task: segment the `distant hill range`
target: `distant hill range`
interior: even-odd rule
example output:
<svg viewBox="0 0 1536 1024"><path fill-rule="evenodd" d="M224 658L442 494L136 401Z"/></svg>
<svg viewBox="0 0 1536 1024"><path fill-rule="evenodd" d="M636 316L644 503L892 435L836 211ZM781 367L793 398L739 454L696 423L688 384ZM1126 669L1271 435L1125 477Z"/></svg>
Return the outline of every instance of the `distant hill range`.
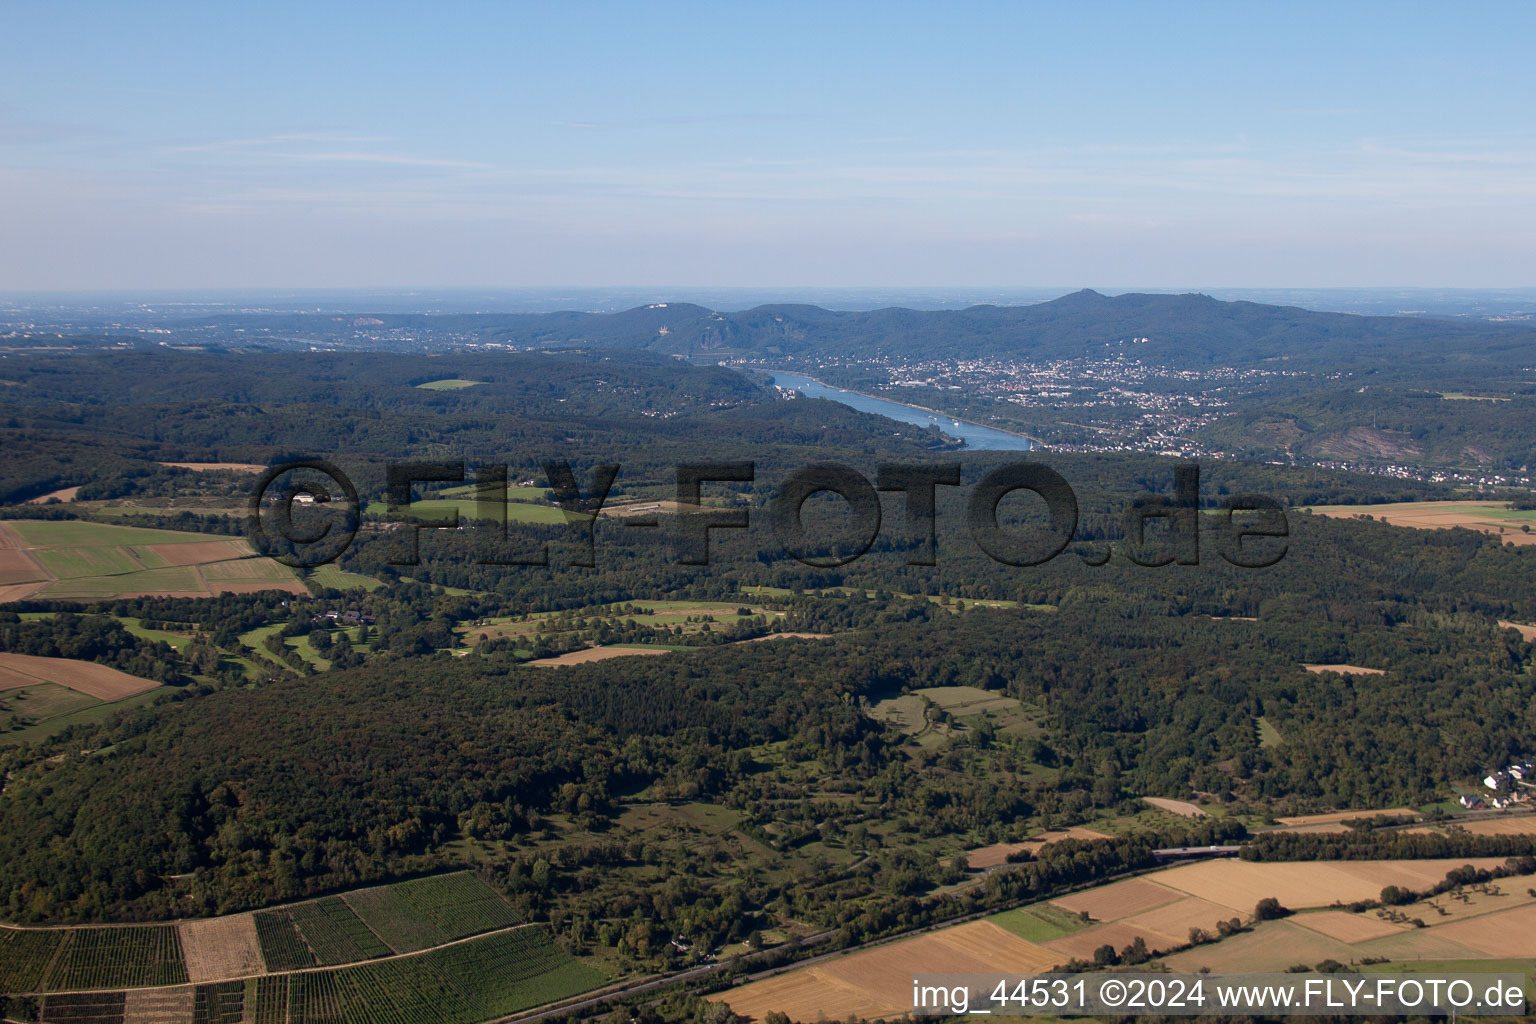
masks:
<svg viewBox="0 0 1536 1024"><path fill-rule="evenodd" d="M337 341L353 346L375 339L380 347L393 347L390 335L442 342L502 343L522 348L592 347L645 350L696 359L793 356L1054 360L1122 354L1165 365L1194 368L1217 365L1244 366L1290 361L1297 369L1382 367L1411 363L1418 367L1486 365L1513 369L1536 366L1536 327L1520 324L1343 314L1241 301L1225 302L1200 294L1126 294L1113 297L1086 289L1040 304L925 311L897 308L844 313L809 305L767 305L739 312L721 312L686 303L653 304L617 313L308 315L304 314L236 314L198 321L199 329L242 328L246 336Z"/></svg>

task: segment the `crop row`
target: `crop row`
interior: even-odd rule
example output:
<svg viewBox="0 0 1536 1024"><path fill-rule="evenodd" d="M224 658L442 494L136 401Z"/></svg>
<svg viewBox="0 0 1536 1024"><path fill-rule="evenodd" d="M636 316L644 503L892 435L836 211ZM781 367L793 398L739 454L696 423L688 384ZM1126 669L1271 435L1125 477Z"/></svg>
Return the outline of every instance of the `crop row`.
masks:
<svg viewBox="0 0 1536 1024"><path fill-rule="evenodd" d="M178 933L173 925L144 927L81 928L69 931L62 950L46 981L46 988L51 991L152 987L185 984L188 980Z"/></svg>
<svg viewBox="0 0 1536 1024"><path fill-rule="evenodd" d="M315 966L316 961L313 953L300 935L292 919L286 910L260 911L254 915L254 923L263 960L269 971L279 972Z"/></svg>
<svg viewBox="0 0 1536 1024"><path fill-rule="evenodd" d="M192 1024L242 1024L248 984L242 980L197 986L195 991Z"/></svg>
<svg viewBox="0 0 1536 1024"><path fill-rule="evenodd" d="M40 990L48 967L68 933L61 930L24 930L5 928L0 930L0 993L22 993Z"/></svg>
<svg viewBox="0 0 1536 1024"><path fill-rule="evenodd" d="M123 1024L125 1017L125 992L106 992L101 993L54 995L45 997L40 1008L39 1017L44 1024L63 1022L70 1024Z"/></svg>
<svg viewBox="0 0 1536 1024"><path fill-rule="evenodd" d="M255 1001L254 1024L287 1024L288 1010L289 976L263 977L255 980L253 997Z"/></svg>
<svg viewBox="0 0 1536 1024"><path fill-rule="evenodd" d="M286 1002L292 1024L470 1024L583 992L602 984L605 977L556 948L543 928L527 927L415 956L388 959L320 972L304 972L267 980L257 988L256 1023L282 1021L278 1007Z"/></svg>
<svg viewBox="0 0 1536 1024"><path fill-rule="evenodd" d="M322 966L341 965L389 955L391 951L352 910L343 899L333 896L316 901L297 904L287 908L292 920Z"/></svg>
<svg viewBox="0 0 1536 1024"><path fill-rule="evenodd" d="M404 882L391 887L407 905L428 918L452 940L512 926L521 923L513 908L497 893L475 875L464 872Z"/></svg>
<svg viewBox="0 0 1536 1024"><path fill-rule="evenodd" d="M513 926L521 922L509 904L473 874L462 872L367 889L347 894L346 901L366 924L396 952L413 952L469 936Z"/></svg>

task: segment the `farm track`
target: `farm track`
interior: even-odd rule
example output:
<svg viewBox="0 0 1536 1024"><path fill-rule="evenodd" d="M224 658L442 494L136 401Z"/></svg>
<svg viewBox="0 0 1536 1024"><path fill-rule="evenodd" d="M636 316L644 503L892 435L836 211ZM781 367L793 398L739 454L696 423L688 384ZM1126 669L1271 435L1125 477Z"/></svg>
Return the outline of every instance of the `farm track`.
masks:
<svg viewBox="0 0 1536 1024"><path fill-rule="evenodd" d="M0 543L0 548L5 548L17 550L29 561L34 565L50 584L58 582L59 578L50 571L41 563L27 546L21 542L20 537L4 523L0 521L0 539L10 543Z"/></svg>

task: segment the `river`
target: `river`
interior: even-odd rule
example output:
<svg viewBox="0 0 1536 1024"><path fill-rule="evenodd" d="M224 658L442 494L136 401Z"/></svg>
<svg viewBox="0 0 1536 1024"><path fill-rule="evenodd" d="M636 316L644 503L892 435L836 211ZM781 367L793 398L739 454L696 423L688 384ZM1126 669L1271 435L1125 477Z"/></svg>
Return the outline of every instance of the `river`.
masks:
<svg viewBox="0 0 1536 1024"><path fill-rule="evenodd" d="M901 422L922 426L936 426L947 435L963 440L967 448L978 450L1029 450L1037 446L1029 438L910 406L863 394L831 387L804 375L775 370L770 371L773 383L779 387L797 390L808 397L830 399L864 412L882 415Z"/></svg>

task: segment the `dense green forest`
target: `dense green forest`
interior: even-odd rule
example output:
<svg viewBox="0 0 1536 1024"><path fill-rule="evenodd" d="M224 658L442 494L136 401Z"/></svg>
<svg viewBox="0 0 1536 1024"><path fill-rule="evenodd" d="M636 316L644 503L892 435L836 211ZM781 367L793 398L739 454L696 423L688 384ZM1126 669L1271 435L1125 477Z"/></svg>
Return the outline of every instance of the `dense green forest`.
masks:
<svg viewBox="0 0 1536 1024"><path fill-rule="evenodd" d="M445 457L511 465L530 473L546 458L621 460L669 481L675 463L733 453L794 453L821 449L918 453L943 445L935 434L859 414L835 403L797 406L727 369L682 366L678 361L648 354L458 354L454 355L308 354L300 362L291 353L159 353L47 354L11 360L0 439L10 454L0 469L0 504L23 501L63 487L84 485L82 500L166 491L177 483L192 484L191 473L159 465L163 462L271 463L320 455L350 467L367 495L383 497L385 461ZM455 377L481 382L459 390L428 390L416 385Z"/></svg>
<svg viewBox="0 0 1536 1024"><path fill-rule="evenodd" d="M77 501L3 508L6 519L75 517L233 536L242 532L250 474L185 471L160 463L328 458L346 469L369 506L336 574L301 571L312 592L13 602L0 609L0 651L90 659L171 684L145 704L74 722L34 741L0 744L0 915L14 922L153 920L255 908L454 866L474 866L571 952L601 952L635 973L667 967L676 934L716 946L787 926L833 931L843 945L1151 865L1154 847L1244 840L1282 813L1445 803L1454 786L1530 752L1536 717L1536 648L1500 621L1536 622L1536 549L1470 531L1419 531L1305 514L1296 505L1452 497L1449 486L1233 460L1201 464L1197 500L1174 521L1198 532L1198 564L1147 566L1177 540L1155 522L1142 548L1127 547L1138 507L1175 497L1176 460L1154 456L959 451L939 435L821 401L784 399L741 374L648 353L281 354L212 351L43 353L16 360L3 432L13 451L0 482L8 502L79 484ZM618 464L610 502L675 498L677 466L688 461L752 461L754 479L707 485L704 503L747 513L750 529L713 531L708 565L684 564L677 517L643 530L609 517L483 523L467 505L462 529L414 533L385 505L387 463L414 459L508 468L516 508L551 511L549 460L566 460L583 489L599 463ZM771 522L774 498L797 467L842 462L874 482L888 465L958 466L959 485L936 487L934 564L898 490L882 493L880 530L862 558L831 569L794 560ZM1041 565L1009 566L982 552L972 527L971 496L987 473L1027 458L1062 475L1078 502L1075 540ZM1530 855L1528 838L1410 837L1373 829L1352 837L1258 837L1245 857ZM966 849L1082 822L1112 830L1114 840L1061 843L1008 870L973 877L956 857ZM1232 565L1228 504L1257 493L1287 510L1285 537L1246 540L1279 559L1261 570ZM998 505L998 523L1025 539L1046 529L1038 503L1021 495ZM610 644L668 651L553 669L529 662ZM833 537L851 532L847 510L825 494L805 504L806 522ZM1147 808L1140 796L1198 799L1217 816L1190 823ZM996 705L984 715L952 710L943 702L962 687ZM548 565L495 564L490 557L547 544ZM473 498L447 482L417 488L418 499ZM1307 671L1307 664L1368 666L1373 676ZM440 379L479 382L447 391L419 388Z"/></svg>

